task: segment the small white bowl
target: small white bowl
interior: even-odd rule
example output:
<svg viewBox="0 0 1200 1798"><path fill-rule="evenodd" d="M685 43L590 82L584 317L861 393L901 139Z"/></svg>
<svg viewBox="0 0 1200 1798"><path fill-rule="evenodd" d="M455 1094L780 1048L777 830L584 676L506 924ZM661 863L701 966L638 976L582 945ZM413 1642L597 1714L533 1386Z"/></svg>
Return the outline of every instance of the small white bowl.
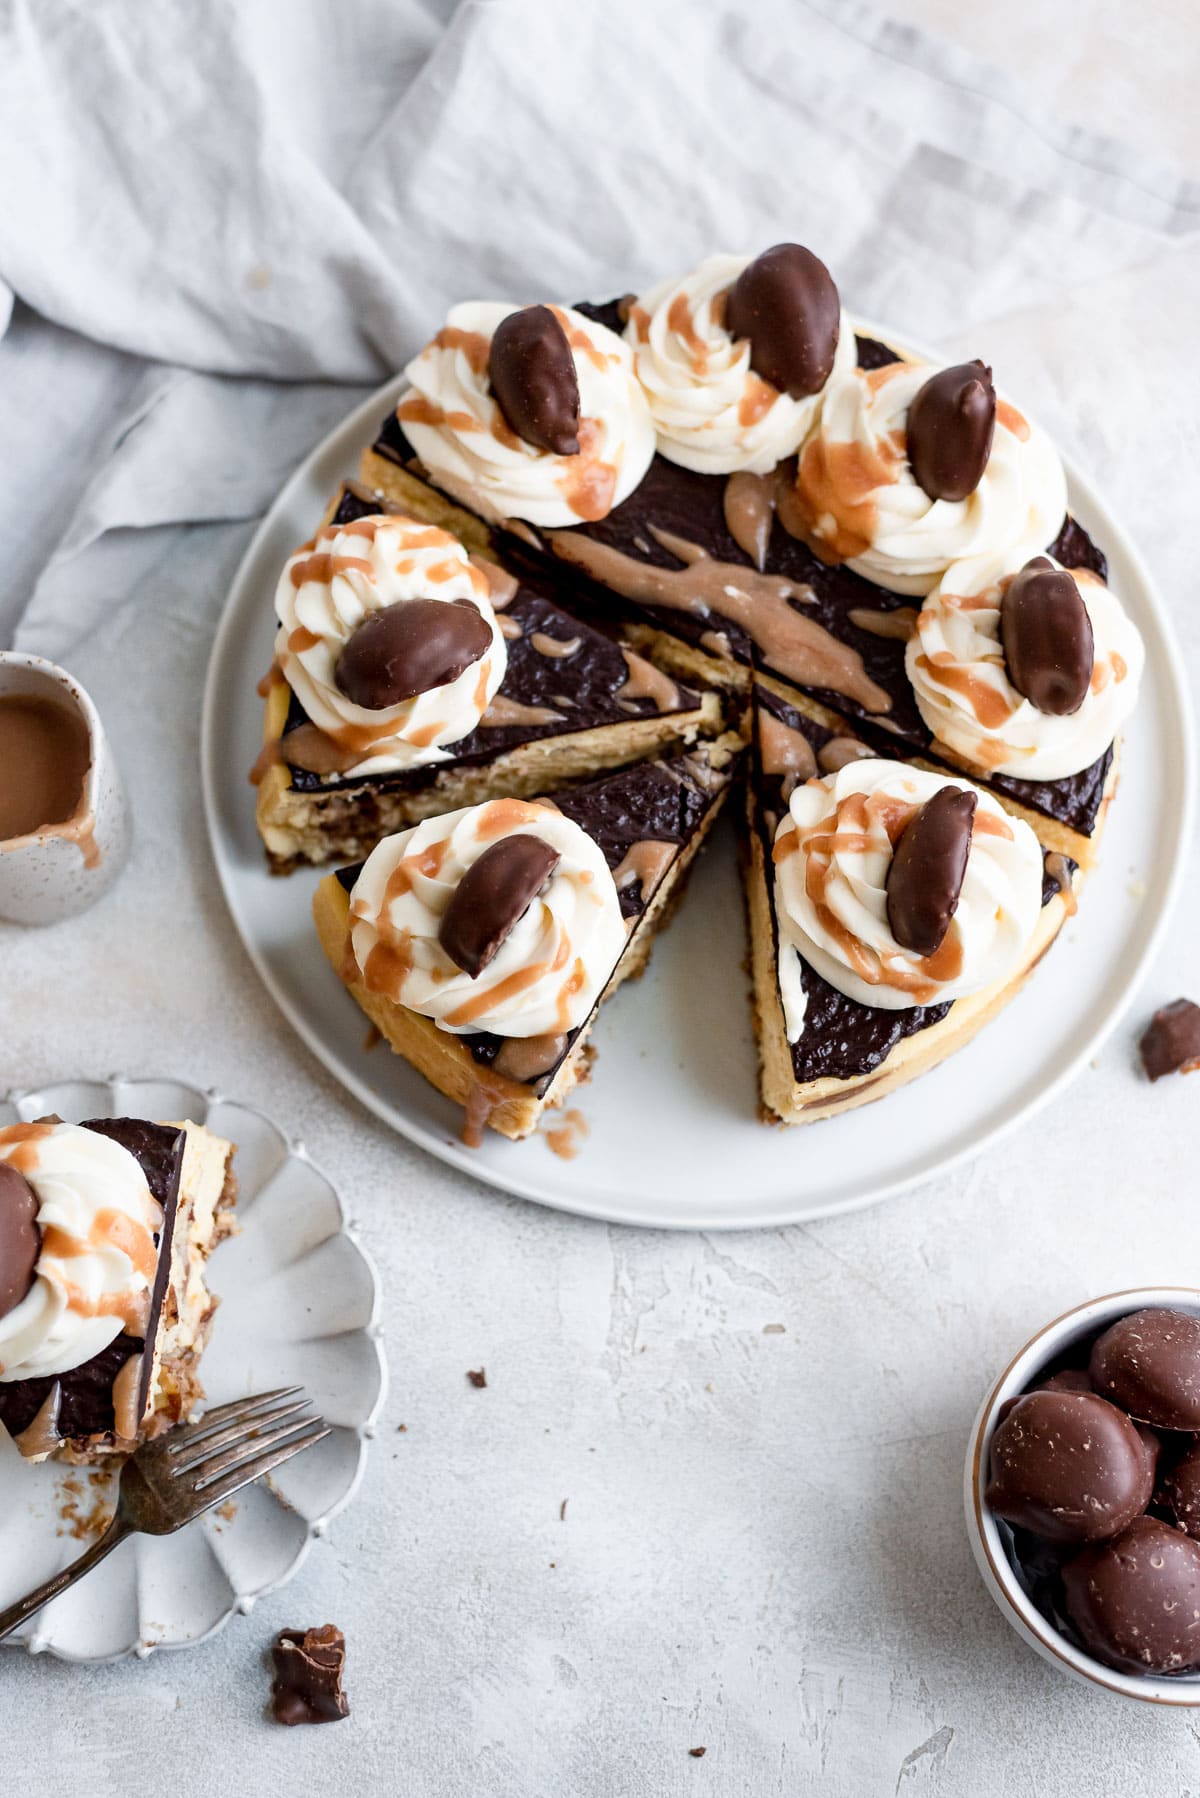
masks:
<svg viewBox="0 0 1200 1798"><path fill-rule="evenodd" d="M1024 1391L1050 1362L1062 1356L1074 1343L1097 1332L1130 1313L1148 1308L1167 1308L1200 1314L1200 1289L1163 1287L1136 1289L1109 1294L1072 1309L1043 1328L1014 1357L986 1397L971 1431L965 1465L964 1498L967 1532L984 1583L1012 1628L1049 1663L1072 1677L1137 1701L1180 1707L1200 1707L1200 1674L1168 1677L1123 1673L1111 1668L1072 1644L1043 1617L1023 1588L1007 1552L1001 1526L983 1502L988 1479L991 1443L1001 1405Z"/></svg>

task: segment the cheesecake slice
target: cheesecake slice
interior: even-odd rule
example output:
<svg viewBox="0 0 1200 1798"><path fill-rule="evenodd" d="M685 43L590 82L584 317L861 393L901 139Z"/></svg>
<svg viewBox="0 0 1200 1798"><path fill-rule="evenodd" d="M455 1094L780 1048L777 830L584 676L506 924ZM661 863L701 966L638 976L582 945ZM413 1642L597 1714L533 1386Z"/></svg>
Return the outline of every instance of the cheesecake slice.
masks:
<svg viewBox="0 0 1200 1798"><path fill-rule="evenodd" d="M884 760L844 722L831 730L761 686L755 693L755 731L748 788L749 827L744 871L751 940L753 999L764 1117L789 1124L810 1123L881 1097L934 1067L968 1041L1019 989L1075 908L1081 872L1069 858L1042 850L1026 826L961 778ZM946 934L930 957L906 949L895 939L880 900L907 824L947 788L975 799L970 851ZM994 857L972 878L971 860L976 856ZM928 875L936 894L939 870L932 865ZM870 1003L877 993L890 1003Z"/></svg>
<svg viewBox="0 0 1200 1798"><path fill-rule="evenodd" d="M466 808L385 839L365 862L324 878L314 895L314 918L324 952L336 973L391 1047L465 1110L464 1140L477 1145L486 1126L512 1139L529 1135L548 1106L557 1106L585 1074L588 1038L600 1003L646 965L651 947L730 789L742 748L740 736L730 733L656 760L645 760L535 801L503 800Z"/></svg>
<svg viewBox="0 0 1200 1798"><path fill-rule="evenodd" d="M429 489L414 483L399 493L394 482L385 494L346 483L331 505L322 531L300 564L311 570L322 555L328 585L329 543L356 546L351 535L376 519L404 514L414 540L444 532L451 548L461 542L473 552L474 577L485 593L502 645L503 675L489 696L487 685L457 715L466 727L456 741L405 745L400 756L363 755L366 730L342 745L305 710L303 655L289 655L289 643L322 653L314 632L301 622L280 633L281 647L265 685L263 748L252 776L258 785L256 820L273 872L287 872L299 864L363 858L381 837L431 815L498 796L527 796L720 729L718 697L685 687L622 643L561 608L558 584L533 569L515 573L500 565L480 523L440 505ZM444 720L436 719L409 734L420 739Z"/></svg>
<svg viewBox="0 0 1200 1798"><path fill-rule="evenodd" d="M922 592L889 588L851 564L859 544L828 526L822 537L798 499L797 456L786 456L767 472L718 473L680 463L659 452L631 494L601 517L543 529L515 518L505 527L536 555L569 567L585 603L621 622L625 638L639 651L683 681L747 690L753 673L794 706L816 718L842 717L887 754L935 765L966 767L962 756L948 752L922 713L905 664L916 627ZM1051 779L1030 778L972 762L966 771L1032 827L1046 846L1091 866L1115 784L1118 740L1115 734L1082 769ZM363 478L399 497L433 481L406 433L404 399L363 458ZM1060 565L1103 583L1107 560L1080 524L1049 500L1044 515L1058 514L1029 552L1044 548ZM856 337L857 365L866 379L913 362L879 339ZM637 309L629 300L576 309L612 331L621 331ZM1015 443L1031 430L1015 408L999 402L1006 443ZM822 482L812 477L809 490L824 491Z"/></svg>
<svg viewBox="0 0 1200 1798"><path fill-rule="evenodd" d="M25 1458L94 1462L129 1453L138 1443L187 1418L203 1394L198 1371L218 1302L205 1283L207 1257L232 1228L236 1188L233 1145L197 1124L118 1118L75 1125L52 1119L0 1128L0 1235L5 1251L0 1291L0 1422Z"/></svg>

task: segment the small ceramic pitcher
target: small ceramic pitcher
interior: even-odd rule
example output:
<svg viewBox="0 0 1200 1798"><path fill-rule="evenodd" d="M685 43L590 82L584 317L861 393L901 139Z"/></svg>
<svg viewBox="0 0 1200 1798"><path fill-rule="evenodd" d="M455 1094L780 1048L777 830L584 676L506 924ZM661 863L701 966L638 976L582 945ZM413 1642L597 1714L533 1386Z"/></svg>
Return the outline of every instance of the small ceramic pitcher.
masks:
<svg viewBox="0 0 1200 1798"><path fill-rule="evenodd" d="M80 684L60 667L40 657L9 651L0 653L0 699L17 696L54 701L74 712L86 728L89 756L80 803L70 818L0 842L0 919L28 925L47 925L81 913L109 890L127 859L130 821L123 785L96 708Z"/></svg>

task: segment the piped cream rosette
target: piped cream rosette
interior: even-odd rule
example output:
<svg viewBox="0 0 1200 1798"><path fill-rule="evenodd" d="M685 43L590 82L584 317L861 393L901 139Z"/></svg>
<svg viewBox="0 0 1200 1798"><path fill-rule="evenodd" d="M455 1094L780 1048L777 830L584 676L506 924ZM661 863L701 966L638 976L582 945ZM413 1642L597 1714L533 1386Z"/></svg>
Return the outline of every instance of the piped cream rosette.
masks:
<svg viewBox="0 0 1200 1798"><path fill-rule="evenodd" d="M1056 780L1091 767L1111 745L1135 705L1144 661L1143 641L1115 593L1088 569L1069 569L1091 623L1094 647L1093 673L1083 704L1072 714L1042 712L1011 684L1002 645L1001 610L1005 587L1034 552L1022 548L953 563L923 604L906 655L907 670L924 723L945 747L984 770L1035 780Z"/></svg>
<svg viewBox="0 0 1200 1798"><path fill-rule="evenodd" d="M606 985L627 940L614 878L598 845L576 822L548 806L508 798L451 812L383 840L366 860L351 894L351 944L365 988L434 1020L441 1029L458 1034L485 1031L507 1037L525 1038L572 1031L586 1019ZM438 938L442 922L462 879L484 853L504 837L519 834L537 837L559 856L547 884L512 927L491 960L474 978L449 957Z"/></svg>
<svg viewBox="0 0 1200 1798"><path fill-rule="evenodd" d="M807 1003L801 972L802 959L835 989L864 1006L894 1010L943 1003L983 989L1016 970L1040 916L1043 858L1032 830L971 784L884 759L854 760L836 773L796 786L775 835L773 854L779 945L779 983L788 1041L797 1042L803 1030ZM919 956L900 946L889 925L887 883L896 841L921 807L947 784L975 792L977 801L969 853L958 903L940 948L932 956Z"/></svg>

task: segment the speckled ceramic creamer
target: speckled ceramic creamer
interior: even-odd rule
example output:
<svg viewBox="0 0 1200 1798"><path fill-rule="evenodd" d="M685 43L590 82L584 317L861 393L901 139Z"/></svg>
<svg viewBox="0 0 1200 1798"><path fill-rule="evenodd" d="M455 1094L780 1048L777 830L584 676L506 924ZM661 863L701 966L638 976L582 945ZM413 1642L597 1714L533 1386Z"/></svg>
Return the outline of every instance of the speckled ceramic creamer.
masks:
<svg viewBox="0 0 1200 1798"><path fill-rule="evenodd" d="M0 919L28 925L50 925L82 912L108 891L126 861L129 841L128 810L122 782L95 706L80 684L63 669L40 657L5 651L0 654L0 700L15 696L52 700L71 709L86 727L89 755L80 803L70 818L0 842Z"/></svg>

